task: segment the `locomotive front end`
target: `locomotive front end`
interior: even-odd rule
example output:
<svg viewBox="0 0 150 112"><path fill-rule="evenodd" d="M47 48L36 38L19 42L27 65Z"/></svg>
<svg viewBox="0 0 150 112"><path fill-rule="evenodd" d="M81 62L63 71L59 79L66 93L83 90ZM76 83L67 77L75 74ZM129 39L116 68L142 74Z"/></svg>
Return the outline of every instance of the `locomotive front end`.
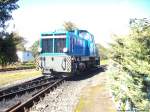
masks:
<svg viewBox="0 0 150 112"><path fill-rule="evenodd" d="M59 75L58 73L71 73L71 58L68 54L67 56L68 51L68 47L67 40L68 42L67 38L66 33L55 33L51 34L42 34L41 36L40 45L41 49L40 58L40 67L42 70L43 74L47 74L48 76L48 74L53 75L56 73Z"/></svg>

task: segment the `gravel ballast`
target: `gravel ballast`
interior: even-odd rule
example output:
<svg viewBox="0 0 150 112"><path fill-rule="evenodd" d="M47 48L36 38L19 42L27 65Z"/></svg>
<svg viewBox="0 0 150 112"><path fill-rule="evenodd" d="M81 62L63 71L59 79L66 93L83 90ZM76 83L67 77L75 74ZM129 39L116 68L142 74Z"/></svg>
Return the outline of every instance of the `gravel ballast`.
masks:
<svg viewBox="0 0 150 112"><path fill-rule="evenodd" d="M87 77L89 78L84 78L70 81L66 81L61 85L58 87L53 91L46 95L38 104L33 106L30 110L30 112L74 112L76 108L77 104L79 101L81 95L83 95L82 91L83 89L84 88L90 86L95 86L103 83L102 79L100 79L100 78L103 73L99 73L93 76ZM84 75L86 75L85 73Z"/></svg>
<svg viewBox="0 0 150 112"><path fill-rule="evenodd" d="M85 84L84 83L83 85L84 81L82 83L82 81L78 83L78 81L74 81L70 82L69 81L65 82L60 86L50 93L40 102L31 109L32 111L30 112L73 112L74 109L80 95L81 94L79 94L81 90Z"/></svg>

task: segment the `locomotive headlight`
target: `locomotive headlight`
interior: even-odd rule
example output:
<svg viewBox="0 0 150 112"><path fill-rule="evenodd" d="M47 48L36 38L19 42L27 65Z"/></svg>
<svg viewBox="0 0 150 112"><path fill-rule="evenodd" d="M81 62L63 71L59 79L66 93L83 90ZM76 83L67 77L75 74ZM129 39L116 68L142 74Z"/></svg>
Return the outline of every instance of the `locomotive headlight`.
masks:
<svg viewBox="0 0 150 112"><path fill-rule="evenodd" d="M43 49L39 47L38 50L38 52L41 52L42 50Z"/></svg>
<svg viewBox="0 0 150 112"><path fill-rule="evenodd" d="M66 53L68 52L68 48L63 48L63 52Z"/></svg>

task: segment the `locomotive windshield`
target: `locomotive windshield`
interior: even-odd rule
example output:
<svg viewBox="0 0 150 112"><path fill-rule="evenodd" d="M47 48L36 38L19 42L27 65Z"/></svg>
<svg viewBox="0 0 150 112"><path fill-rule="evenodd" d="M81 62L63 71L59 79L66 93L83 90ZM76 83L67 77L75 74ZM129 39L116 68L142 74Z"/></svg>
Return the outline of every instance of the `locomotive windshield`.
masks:
<svg viewBox="0 0 150 112"><path fill-rule="evenodd" d="M53 51L53 39L47 38L46 39L42 39L42 53L52 53Z"/></svg>
<svg viewBox="0 0 150 112"><path fill-rule="evenodd" d="M66 39L64 38L55 38L54 45L55 45L54 48L54 52L57 53L63 53L63 49L65 48L66 44Z"/></svg>
<svg viewBox="0 0 150 112"><path fill-rule="evenodd" d="M63 53L63 50L66 46L66 35L54 35L56 36L48 35L41 35L45 38L42 38L42 53ZM46 38L44 37L47 36Z"/></svg>

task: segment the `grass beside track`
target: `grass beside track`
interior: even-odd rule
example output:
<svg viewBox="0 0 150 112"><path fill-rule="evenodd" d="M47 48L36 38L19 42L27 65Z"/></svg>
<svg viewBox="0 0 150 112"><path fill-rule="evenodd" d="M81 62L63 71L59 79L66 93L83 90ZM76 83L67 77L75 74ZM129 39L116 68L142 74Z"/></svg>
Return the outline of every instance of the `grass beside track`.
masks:
<svg viewBox="0 0 150 112"><path fill-rule="evenodd" d="M33 78L34 77L41 76L41 72L39 71L34 70L30 71L25 71L13 73L0 74L0 87L4 85L13 83L15 81L26 79Z"/></svg>
<svg viewBox="0 0 150 112"><path fill-rule="evenodd" d="M21 63L17 62L19 63L12 64L5 66L4 67L0 66L0 71L1 71L5 70L3 71L12 70L10 69L14 70L18 69L31 68L35 68L37 66L32 62L25 63Z"/></svg>
<svg viewBox="0 0 150 112"><path fill-rule="evenodd" d="M94 86L89 88L85 88L83 89L84 93L80 98L75 110L75 112L116 112L116 111L112 105L110 101L109 103L110 98L109 100L108 96L104 95L106 94L106 87L103 86L105 85L96 85L98 86Z"/></svg>
<svg viewBox="0 0 150 112"><path fill-rule="evenodd" d="M80 97L78 102L76 106L74 111L77 112L116 112L116 110L114 106L114 104L112 100L112 97L110 95L108 87L107 89L107 84L109 84L107 77L108 76L104 73L100 73L100 74L93 77L93 81L91 81L91 84L86 87L85 87L82 89Z"/></svg>
<svg viewBox="0 0 150 112"><path fill-rule="evenodd" d="M103 65L107 65L108 63L108 59L104 59L106 60L100 60L100 64Z"/></svg>

